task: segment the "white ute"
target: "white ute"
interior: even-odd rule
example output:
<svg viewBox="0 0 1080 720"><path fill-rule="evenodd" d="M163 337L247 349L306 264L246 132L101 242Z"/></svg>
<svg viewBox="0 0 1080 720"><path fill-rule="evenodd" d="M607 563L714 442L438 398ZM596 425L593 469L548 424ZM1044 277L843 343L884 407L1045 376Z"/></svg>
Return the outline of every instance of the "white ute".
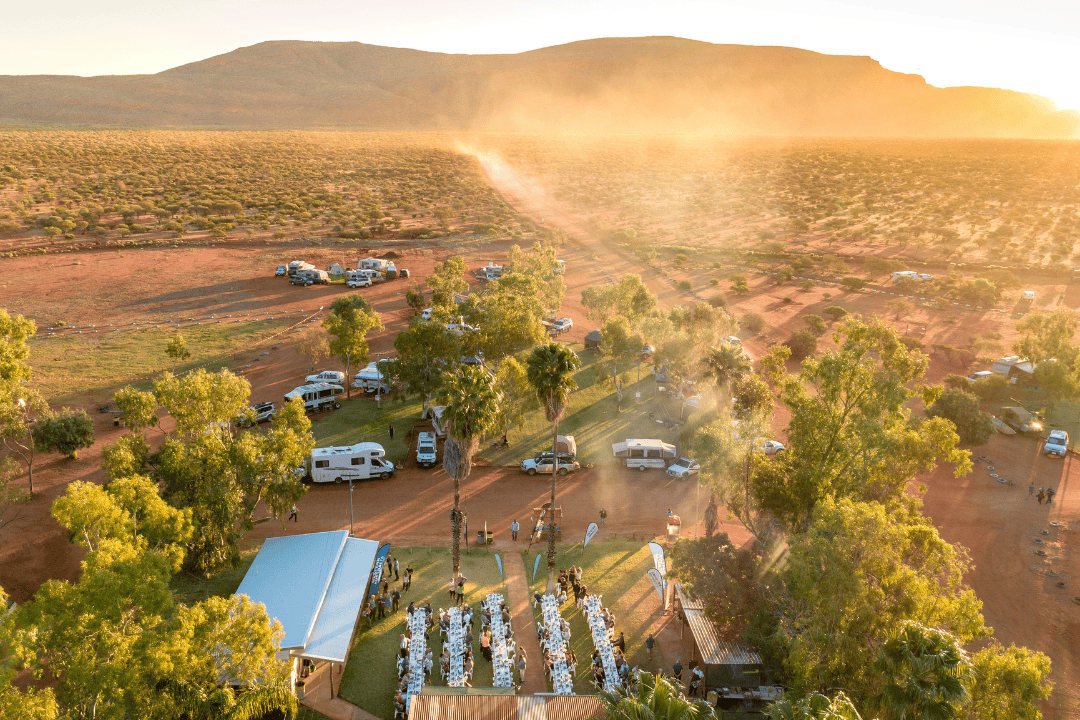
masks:
<svg viewBox="0 0 1080 720"><path fill-rule="evenodd" d="M304 380L308 383L329 383L340 384L344 382L345 376L343 372L337 371L323 371L317 374L307 376Z"/></svg>
<svg viewBox="0 0 1080 720"><path fill-rule="evenodd" d="M434 467L437 463L437 451L436 436L434 432L421 432L418 436L416 452L416 461L418 466L424 468L429 468Z"/></svg>
<svg viewBox="0 0 1080 720"><path fill-rule="evenodd" d="M350 446L316 448L312 451L310 472L312 480L319 483L330 482L340 483L350 480L361 480L378 477L385 480L390 478L395 470L394 464L385 459L385 449L377 443L366 442Z"/></svg>
<svg viewBox="0 0 1080 720"><path fill-rule="evenodd" d="M699 471L699 466L698 462L689 458L681 458L667 468L667 475L672 478L683 479L698 475Z"/></svg>

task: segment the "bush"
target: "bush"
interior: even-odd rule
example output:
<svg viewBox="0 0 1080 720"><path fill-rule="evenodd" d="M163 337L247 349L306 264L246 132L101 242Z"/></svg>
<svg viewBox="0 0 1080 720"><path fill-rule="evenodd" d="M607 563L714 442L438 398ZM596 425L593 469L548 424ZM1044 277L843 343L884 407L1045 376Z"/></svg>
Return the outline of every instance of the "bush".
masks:
<svg viewBox="0 0 1080 720"><path fill-rule="evenodd" d="M846 276L840 280L840 285L850 292L856 292L862 289L867 283L867 281L854 276Z"/></svg>
<svg viewBox="0 0 1080 720"><path fill-rule="evenodd" d="M94 423L83 409L76 412L69 411L40 421L33 432L33 438L37 449L44 452L59 451L72 460L77 458L77 449L92 447L94 440Z"/></svg>
<svg viewBox="0 0 1080 720"><path fill-rule="evenodd" d="M790 281L793 279L794 275L793 271L789 268L782 268L776 273L775 280L776 284L782 284Z"/></svg>
<svg viewBox="0 0 1080 720"><path fill-rule="evenodd" d="M834 321L843 318L848 314L845 309L836 305L826 307L822 311L822 313L831 317Z"/></svg>
<svg viewBox="0 0 1080 720"><path fill-rule="evenodd" d="M819 336L823 335L827 329L825 319L818 315L808 315L804 317L804 321L807 325L808 330Z"/></svg>
<svg viewBox="0 0 1080 720"><path fill-rule="evenodd" d="M808 330L799 330L792 333L790 337L783 344L791 349L791 359L796 360L802 360L812 356L816 353L818 340L816 335Z"/></svg>
<svg viewBox="0 0 1080 720"><path fill-rule="evenodd" d="M722 308L727 306L727 302L726 297L721 293L716 293L710 297L708 301L711 306L718 308Z"/></svg>
<svg viewBox="0 0 1080 720"><path fill-rule="evenodd" d="M745 276L740 274L732 274L728 279L731 283L731 291L740 294L745 293L749 291L747 280Z"/></svg>
<svg viewBox="0 0 1080 720"><path fill-rule="evenodd" d="M980 379L971 384L972 392L983 401L994 402L1000 402L1004 400L1008 397L1009 387L1009 383L1006 377L998 374L997 374Z"/></svg>
<svg viewBox="0 0 1080 720"><path fill-rule="evenodd" d="M972 386L970 381L964 376L953 373L946 376L943 381L946 386L949 387L961 389L966 391L971 389Z"/></svg>
<svg viewBox="0 0 1080 720"><path fill-rule="evenodd" d="M719 285L719 279L715 278L711 278L709 282L711 287L712 286L714 287Z"/></svg>
<svg viewBox="0 0 1080 720"><path fill-rule="evenodd" d="M690 291L692 287L691 283L687 280L683 280L678 283L678 289L685 291Z"/></svg>
<svg viewBox="0 0 1080 720"><path fill-rule="evenodd" d="M814 282L808 279L804 280L800 283L800 289L805 292L812 290L814 287Z"/></svg>
<svg viewBox="0 0 1080 720"><path fill-rule="evenodd" d="M905 335L899 337L900 342L910 350L922 350L925 344L917 338Z"/></svg>
<svg viewBox="0 0 1080 720"><path fill-rule="evenodd" d="M750 312L742 316L741 323L744 328L756 334L761 332L765 328L765 323L763 317L756 313Z"/></svg>
<svg viewBox="0 0 1080 720"><path fill-rule="evenodd" d="M950 387L944 390L941 395L926 411L928 417L944 417L953 423L962 443L975 446L986 444L995 431L991 415L980 409L978 398L973 394L962 389Z"/></svg>

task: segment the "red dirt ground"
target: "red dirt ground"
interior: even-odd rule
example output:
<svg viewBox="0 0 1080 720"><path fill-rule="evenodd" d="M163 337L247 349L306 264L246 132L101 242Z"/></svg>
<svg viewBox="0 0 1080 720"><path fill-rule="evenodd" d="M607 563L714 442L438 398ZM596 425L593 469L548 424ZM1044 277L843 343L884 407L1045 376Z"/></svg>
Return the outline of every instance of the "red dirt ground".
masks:
<svg viewBox="0 0 1080 720"><path fill-rule="evenodd" d="M1015 481L1012 487L988 479L984 463L959 481L944 467L923 479L925 510L947 540L969 547L974 568L967 579L984 603L983 612L1000 642L1022 644L1045 652L1054 660L1055 695L1045 708L1046 718L1074 718L1080 683L1080 607L1069 599L1080 590L1080 575L1071 552L1080 500L1070 491L1080 466L1073 456L1062 463L1041 457L1033 440L997 436L978 452L996 460L995 471ZM448 240L372 248L372 253L339 249L234 247L132 250L69 254L44 278L39 258L9 259L7 277L40 277L32 294L19 284L0 285L0 307L35 318L41 328L58 319L79 325L260 312L311 313L343 291L335 287L294 288L271 274L278 263L301 257L323 266L393 249L403 256L395 262L421 283L436 261L460 252L470 267L505 258L510 242L452 246ZM74 479L101 482L100 448L124 432L94 412L98 442L73 462L45 455L35 468L37 494L20 519L4 529L0 551L0 584L15 601L26 602L41 583L51 578L77 579L82 551L66 541L62 528L48 515L51 504ZM566 539L573 539L605 506L610 514L602 534L648 538L663 532L666 507L687 519L698 516L708 497L697 500L692 484L675 482L658 473L636 474L608 467L585 470L559 483L558 502L564 507ZM539 222L566 230L573 241L559 253L568 265L566 300L561 314L574 318L576 327L564 339L580 342L590 328L580 304L581 288L638 271L666 307L694 299L665 276L606 246L554 203L524 183L502 176L491 179L510 204ZM355 529L358 534L396 543L445 544L450 480L441 470L406 469L389 481L366 482L355 491ZM736 312L762 313L768 326L760 337L743 337L754 357L801 325L800 315L834 303L864 314L883 312L888 297L861 294L823 299L824 287L803 294L793 287L776 288L767 277L753 280L750 294L733 300ZM473 533L486 521L500 545L509 543L509 522L526 520L530 508L545 503L548 485L544 479L523 477L515 469L478 467L464 485ZM926 342L965 346L972 333L999 329L1008 348L1011 320L920 310L897 326ZM299 523L266 522L257 527L252 538L349 526L347 487L313 487L299 505ZM279 398L307 372L309 363L295 350L295 336L276 340L270 358L246 371L254 400ZM409 281L393 281L363 291L383 317L387 329L370 340L373 356L391 353L393 336L409 318L404 296ZM1053 508L1026 499L1028 480L1059 488ZM1034 555L1034 540L1045 528L1049 561ZM928 378L935 381L962 368L947 368L935 359ZM746 539L740 527L729 523L724 528L736 539ZM250 363L252 350L236 357L236 368ZM1049 567L1064 575L1052 581L1040 572ZM87 397L88 410L109 398ZM773 423L782 429L787 417L778 411ZM117 277L138 279L118 284ZM1049 519L1062 523L1051 530Z"/></svg>

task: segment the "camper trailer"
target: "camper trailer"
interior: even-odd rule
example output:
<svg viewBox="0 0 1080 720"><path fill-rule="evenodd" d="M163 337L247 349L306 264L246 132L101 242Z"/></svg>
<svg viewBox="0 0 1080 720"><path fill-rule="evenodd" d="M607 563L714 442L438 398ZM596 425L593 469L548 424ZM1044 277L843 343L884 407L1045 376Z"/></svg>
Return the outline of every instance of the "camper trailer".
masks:
<svg viewBox="0 0 1080 720"><path fill-rule="evenodd" d="M676 450L674 445L668 444L658 439L628 439L622 442L613 444L612 447L614 456L627 468L636 468L640 471L644 471L649 468L665 469L676 456Z"/></svg>
<svg viewBox="0 0 1080 720"><path fill-rule="evenodd" d="M385 449L377 443L365 442L350 446L315 448L310 456L310 475L314 482L333 482L338 483L376 478L389 479L396 469L393 463L385 459Z"/></svg>
<svg viewBox="0 0 1080 720"><path fill-rule="evenodd" d="M501 278L504 269L503 266L494 264L493 262L489 262L487 266L483 266L477 269L475 272L476 277L482 281L496 280Z"/></svg>
<svg viewBox="0 0 1080 720"><path fill-rule="evenodd" d="M385 378L378 364L390 361L384 358L384 360L369 362L367 366L355 375L351 384L352 387L364 390L366 392L377 392L385 393L389 392L389 388Z"/></svg>
<svg viewBox="0 0 1080 720"><path fill-rule="evenodd" d="M357 267L358 270L374 270L380 273L386 272L392 264L387 260L376 258L367 258L359 260Z"/></svg>
<svg viewBox="0 0 1080 720"><path fill-rule="evenodd" d="M321 270L314 268L306 268L297 271L296 276L309 280L313 284L329 284L329 275L325 270Z"/></svg>
<svg viewBox="0 0 1080 720"><path fill-rule="evenodd" d="M325 410L340 408L340 404L335 397L345 391L340 385L325 383L313 383L298 387L284 396L286 402L296 398L302 399L306 411L321 412Z"/></svg>
<svg viewBox="0 0 1080 720"><path fill-rule="evenodd" d="M288 263L288 274L291 278L302 270L314 269L314 265L303 261L295 260Z"/></svg>

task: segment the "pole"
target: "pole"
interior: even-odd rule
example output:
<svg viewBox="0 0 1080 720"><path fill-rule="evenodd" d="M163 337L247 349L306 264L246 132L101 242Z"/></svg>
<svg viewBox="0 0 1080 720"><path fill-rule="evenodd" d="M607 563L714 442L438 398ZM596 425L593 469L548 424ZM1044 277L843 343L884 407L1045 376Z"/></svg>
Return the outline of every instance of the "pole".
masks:
<svg viewBox="0 0 1080 720"><path fill-rule="evenodd" d="M353 492L354 488L353 483L353 479L354 478L350 477L349 484L350 506L350 530L349 537L353 537L353 523L354 519L353 508Z"/></svg>
<svg viewBox="0 0 1080 720"><path fill-rule="evenodd" d="M695 509L695 540L698 539L699 516L700 496L700 475L697 479Z"/></svg>

